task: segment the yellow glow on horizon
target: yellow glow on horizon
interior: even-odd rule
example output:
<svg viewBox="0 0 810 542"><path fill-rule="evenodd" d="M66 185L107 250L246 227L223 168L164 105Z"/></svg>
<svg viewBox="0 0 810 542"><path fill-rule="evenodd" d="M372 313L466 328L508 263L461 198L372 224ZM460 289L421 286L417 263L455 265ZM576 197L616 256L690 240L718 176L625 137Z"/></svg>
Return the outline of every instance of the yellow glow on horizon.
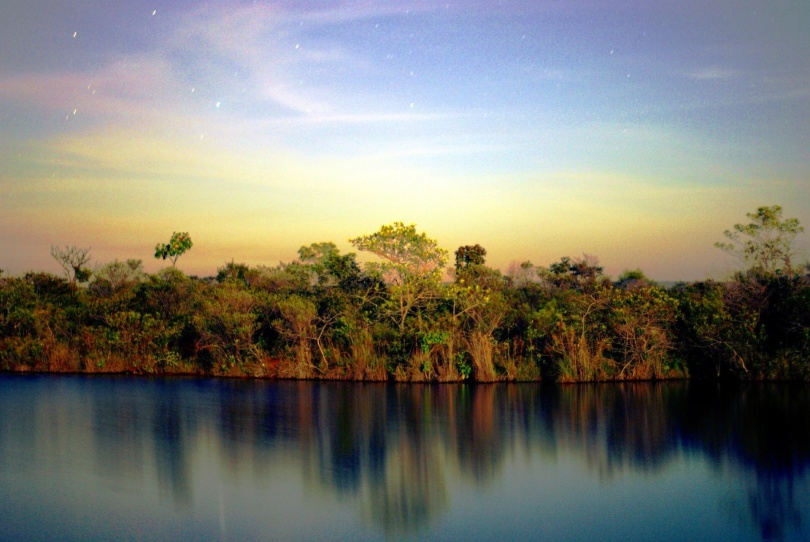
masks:
<svg viewBox="0 0 810 542"><path fill-rule="evenodd" d="M351 251L348 238L372 232L391 221L413 222L451 253L462 244L481 243L488 251L488 263L505 270L511 261L531 260L538 265L547 265L565 255L595 254L614 276L626 268L641 267L652 276L669 278L668 269L718 267L723 256L712 246L727 228L744 218L745 209L723 210L718 203L739 200L739 187L694 185L595 171L561 171L553 173L479 177L440 175L428 169L380 158L303 156L282 148L238 149L220 142L178 138L176 133L104 130L51 140L39 164L59 169L60 178L0 181L13 188L2 225L28 224L25 235L52 244L93 246L96 261L142 257L149 271L164 265L151 260L154 244L167 241L172 231L190 231L195 247L180 260L183 270L206 276L231 259L251 264L273 265L294 259L299 246L321 241L334 241L342 251ZM751 183L751 209L766 199L768 183Z"/></svg>

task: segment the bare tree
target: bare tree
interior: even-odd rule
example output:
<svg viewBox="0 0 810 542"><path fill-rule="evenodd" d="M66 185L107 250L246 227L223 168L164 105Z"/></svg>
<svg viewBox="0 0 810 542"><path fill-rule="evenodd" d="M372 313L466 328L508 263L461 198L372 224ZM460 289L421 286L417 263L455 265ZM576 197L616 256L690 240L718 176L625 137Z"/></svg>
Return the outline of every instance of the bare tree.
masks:
<svg viewBox="0 0 810 542"><path fill-rule="evenodd" d="M73 286L77 282L85 282L90 279L91 271L84 266L91 261L90 251L90 247L85 248L74 246L68 246L60 247L57 245L51 245L50 255L58 262L63 269L66 277Z"/></svg>

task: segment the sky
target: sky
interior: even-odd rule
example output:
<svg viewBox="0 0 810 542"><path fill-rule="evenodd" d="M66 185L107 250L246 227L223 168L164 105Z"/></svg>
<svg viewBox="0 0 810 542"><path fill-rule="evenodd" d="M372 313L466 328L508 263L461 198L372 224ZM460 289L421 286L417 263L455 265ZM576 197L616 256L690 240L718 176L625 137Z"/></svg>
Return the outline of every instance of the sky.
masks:
<svg viewBox="0 0 810 542"><path fill-rule="evenodd" d="M595 255L611 276L637 267L656 280L695 280L726 277L737 264L713 245L758 206L777 204L808 228L810 217L810 1L634 0L307 1L205 2L191 0L5 0L0 7L0 268L13 275L32 270L61 272L50 256L51 245L90 247L94 264L139 257L150 272L167 265L153 258L155 244L168 241L173 231L188 231L195 245L177 264L186 273L208 276L229 261L268 266L295 260L299 246L331 240L344 252L354 251L348 240L393 222L414 223L448 251L477 242L488 250L487 264L505 270L514 261L548 265L564 256ZM810 256L809 232L796 239L801 261Z"/></svg>

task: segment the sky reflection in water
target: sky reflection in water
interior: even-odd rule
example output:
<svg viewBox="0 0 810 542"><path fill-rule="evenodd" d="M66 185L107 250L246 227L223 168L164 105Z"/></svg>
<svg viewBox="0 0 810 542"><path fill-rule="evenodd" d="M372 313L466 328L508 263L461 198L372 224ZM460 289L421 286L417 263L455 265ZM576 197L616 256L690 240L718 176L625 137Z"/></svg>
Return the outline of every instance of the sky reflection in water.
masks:
<svg viewBox="0 0 810 542"><path fill-rule="evenodd" d="M514 385L444 386L0 375L0 497L5 509L0 539L73 539L294 540L410 538L433 539L597 539L806 540L810 534L805 503L810 501L810 389L789 385L711 386L683 383L562 386Z"/></svg>

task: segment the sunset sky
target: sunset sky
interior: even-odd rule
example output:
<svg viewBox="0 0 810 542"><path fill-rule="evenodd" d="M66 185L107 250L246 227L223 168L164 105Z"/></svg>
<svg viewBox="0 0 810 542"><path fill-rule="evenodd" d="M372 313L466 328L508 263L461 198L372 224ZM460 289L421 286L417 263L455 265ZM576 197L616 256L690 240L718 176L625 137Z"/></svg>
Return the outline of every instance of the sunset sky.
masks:
<svg viewBox="0 0 810 542"><path fill-rule="evenodd" d="M50 245L92 246L93 263L141 257L150 272L166 265L153 259L155 243L168 241L173 231L189 231L195 247L177 263L187 273L211 275L227 261L269 265L293 260L300 245L332 240L344 251L353 250L347 240L395 221L415 224L452 253L459 245L479 243L488 250L488 264L505 269L514 260L546 265L564 256L596 255L611 276L638 267L657 280L723 278L736 265L713 246L725 230L762 205L779 204L810 231L810 1L664 0L278 1L235 2L78 0L74 1L6 0L0 7L0 267L13 275L32 270L60 271L48 253ZM810 256L810 232L799 237L800 261Z"/></svg>

